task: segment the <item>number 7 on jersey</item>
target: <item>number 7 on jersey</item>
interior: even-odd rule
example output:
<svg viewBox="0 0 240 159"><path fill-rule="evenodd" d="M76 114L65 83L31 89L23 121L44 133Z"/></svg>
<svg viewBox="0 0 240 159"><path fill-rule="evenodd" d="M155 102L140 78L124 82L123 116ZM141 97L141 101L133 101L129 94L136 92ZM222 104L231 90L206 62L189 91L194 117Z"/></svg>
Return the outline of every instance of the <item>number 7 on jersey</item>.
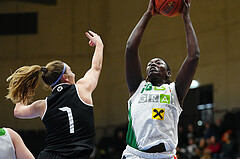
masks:
<svg viewBox="0 0 240 159"><path fill-rule="evenodd" d="M67 107L61 107L63 108L59 108L59 110L64 111L66 111L68 116L69 122L70 133L74 133L74 122L72 113L71 108Z"/></svg>

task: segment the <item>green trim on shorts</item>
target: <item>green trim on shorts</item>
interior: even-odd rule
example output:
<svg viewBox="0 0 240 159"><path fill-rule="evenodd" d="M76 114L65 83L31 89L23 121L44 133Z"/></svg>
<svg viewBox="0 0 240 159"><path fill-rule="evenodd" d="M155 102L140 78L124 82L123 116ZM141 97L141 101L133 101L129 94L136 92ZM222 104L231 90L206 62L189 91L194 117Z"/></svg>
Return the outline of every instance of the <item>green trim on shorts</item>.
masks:
<svg viewBox="0 0 240 159"><path fill-rule="evenodd" d="M0 130L0 136L2 136L6 134L6 132L2 127Z"/></svg>

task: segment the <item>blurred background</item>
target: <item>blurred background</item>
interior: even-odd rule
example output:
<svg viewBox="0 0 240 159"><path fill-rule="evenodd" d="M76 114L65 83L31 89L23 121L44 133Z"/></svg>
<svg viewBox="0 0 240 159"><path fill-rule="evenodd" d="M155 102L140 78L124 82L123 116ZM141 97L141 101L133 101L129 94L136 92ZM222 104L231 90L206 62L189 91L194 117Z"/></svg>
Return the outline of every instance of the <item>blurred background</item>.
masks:
<svg viewBox="0 0 240 159"><path fill-rule="evenodd" d="M105 45L103 68L97 89L93 93L96 133L96 148L91 158L118 159L126 145L125 140L127 125L127 108L128 92L125 80L124 63L125 44L132 30L147 8L148 0L68 0L0 0L0 71L1 75L0 82L0 100L1 104L0 119L0 127L10 127L17 131L22 137L27 146L35 156L43 149L45 130L40 118L28 120L17 119L13 115L14 106L10 101L5 99L7 92L7 85L6 78L19 67L32 64L44 65L53 60L59 59L69 64L75 74L77 79L81 78L90 67L94 48L89 47L88 40L84 34L87 30L92 30L100 35ZM194 79L199 82L198 87L191 89L186 98L183 112L180 119L179 135L181 135L178 150L179 158L201 158L206 157L227 158L226 153L231 153L230 158L237 158L239 153L240 109L239 105L240 101L239 95L240 67L240 11L240 0L192 0L191 17L198 39L201 53L200 60ZM171 18L158 15L151 19L145 32L140 49L142 68L144 75L147 62L154 57L160 57L167 61L173 73L171 78L173 82L186 55L186 42L184 26L181 16ZM50 92L43 89L41 82L35 94L34 100L45 98ZM212 143L211 136L221 145L215 155L209 147ZM227 147L230 151L224 152ZM229 140L231 144L226 146ZM192 143L196 145L191 147Z"/></svg>

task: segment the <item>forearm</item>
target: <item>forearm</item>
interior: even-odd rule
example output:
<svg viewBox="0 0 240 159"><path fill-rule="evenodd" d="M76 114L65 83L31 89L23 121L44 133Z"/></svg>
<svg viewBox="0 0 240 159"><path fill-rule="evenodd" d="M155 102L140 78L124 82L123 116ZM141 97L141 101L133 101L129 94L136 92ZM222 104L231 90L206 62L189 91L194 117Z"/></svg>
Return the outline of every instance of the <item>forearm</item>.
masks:
<svg viewBox="0 0 240 159"><path fill-rule="evenodd" d="M96 70L97 71L101 71L103 59L103 51L104 45L101 43L97 43L96 45L94 54L92 60L92 68Z"/></svg>
<svg viewBox="0 0 240 159"><path fill-rule="evenodd" d="M189 89L190 85L192 81L198 64L200 52L197 39L191 20L189 15L183 15L183 19L184 21L186 34L187 46L187 56L180 69L176 78L176 88L178 96L178 100L180 101L181 105Z"/></svg>
<svg viewBox="0 0 240 159"><path fill-rule="evenodd" d="M151 12L147 11L146 11L138 23L133 30L127 42L126 48L125 59L125 67L126 79L130 94L130 95L136 90L143 79L141 68L140 59L138 52L138 48L142 39L142 37L148 23L152 16Z"/></svg>
<svg viewBox="0 0 240 159"><path fill-rule="evenodd" d="M81 85L82 90L80 91L84 91L84 95L89 97L88 95L90 94L91 97L91 94L95 89L97 85L99 77L101 72L103 59L103 47L104 47L102 43L100 44L96 44L95 50L92 59L92 64L90 69L85 73L84 77L78 80L76 84L79 85L84 84L84 89ZM89 99L87 100L92 102L92 99L86 98Z"/></svg>
<svg viewBox="0 0 240 159"><path fill-rule="evenodd" d="M186 36L187 44L188 56L193 58L196 59L194 58L199 58L199 56L200 52L198 43L196 34L192 24L192 22L190 18L190 16L183 16L183 20L184 20Z"/></svg>
<svg viewBox="0 0 240 159"><path fill-rule="evenodd" d="M151 13L147 11L147 12L144 13L144 14L138 23L135 27L130 36L127 42L127 48L133 48L137 49L140 44L140 43L142 39L143 34L150 19L151 19L152 15Z"/></svg>

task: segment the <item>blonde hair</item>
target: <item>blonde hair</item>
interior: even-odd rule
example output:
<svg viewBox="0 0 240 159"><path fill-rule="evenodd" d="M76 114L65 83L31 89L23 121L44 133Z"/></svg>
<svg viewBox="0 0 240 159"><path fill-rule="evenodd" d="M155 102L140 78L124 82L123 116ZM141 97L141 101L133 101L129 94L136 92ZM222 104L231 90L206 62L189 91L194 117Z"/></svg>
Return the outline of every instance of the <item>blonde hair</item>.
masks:
<svg viewBox="0 0 240 159"><path fill-rule="evenodd" d="M38 84L38 80L40 71L41 70L41 66L37 65L32 65L34 66L24 66L16 70L12 75L7 78L7 82L9 82L8 93L9 94L5 97L8 99L11 99L13 103L16 103L22 101L23 103L27 103L31 101L33 96L35 95L35 91L34 91Z"/></svg>
<svg viewBox="0 0 240 159"><path fill-rule="evenodd" d="M54 83L59 77L61 74L63 70L64 63L61 61L57 60L55 61L50 62L45 66L47 67L42 67L38 65L26 66L21 67L15 71L12 75L7 78L7 82L9 82L7 99L9 99L14 103L22 102L26 104L27 103L31 102L32 99L35 94L35 89L38 85L39 81L40 72L44 72L42 74L42 78L45 84L50 85ZM56 84L60 83L60 81L57 83Z"/></svg>

